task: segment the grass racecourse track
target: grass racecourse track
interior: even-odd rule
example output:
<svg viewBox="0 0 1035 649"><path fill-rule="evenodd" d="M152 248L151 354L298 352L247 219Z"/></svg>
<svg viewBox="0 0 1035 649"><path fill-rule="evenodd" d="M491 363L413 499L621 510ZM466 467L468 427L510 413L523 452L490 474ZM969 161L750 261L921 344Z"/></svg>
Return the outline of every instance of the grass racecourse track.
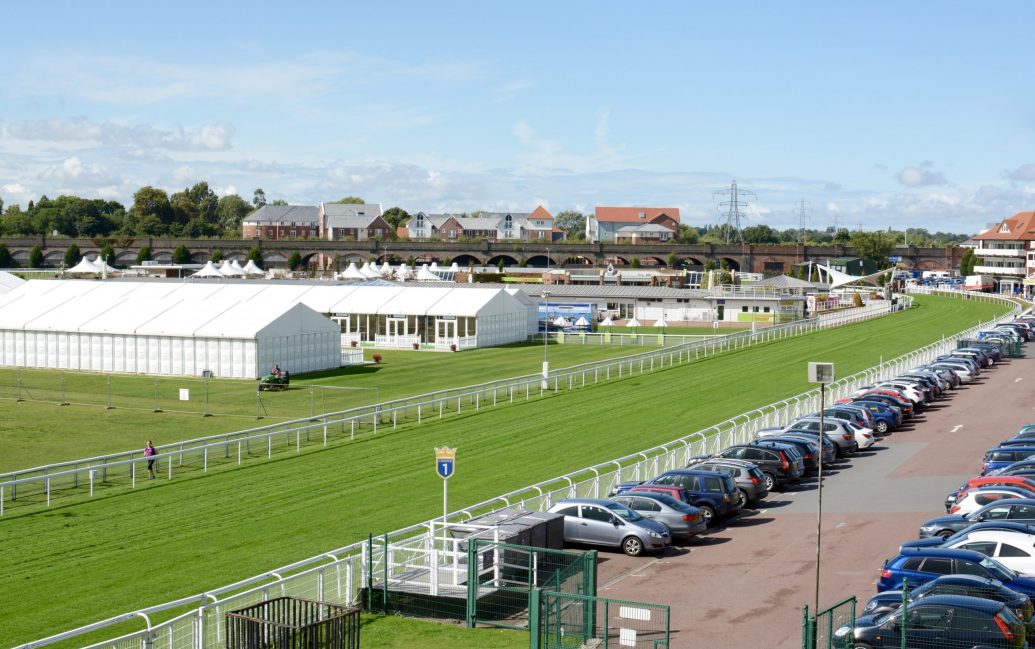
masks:
<svg viewBox="0 0 1035 649"><path fill-rule="evenodd" d="M0 573L0 635L7 647L142 607L158 604L226 584L381 533L425 520L441 513L441 482L432 469L433 446L457 446L457 473L450 483L451 510L533 483L670 440L748 410L806 390L806 361L833 361L842 377L976 324L1006 310L998 305L941 297L917 296L914 309L892 316L739 351L656 372L416 426L405 426L325 449L207 474L150 482L131 492L119 491L85 502L4 516L0 521L0 540L4 568ZM501 375L516 374L522 369L500 363L495 370ZM68 425L47 435L69 435ZM74 436L64 440L77 456ZM448 640L440 646L466 646Z"/></svg>
<svg viewBox="0 0 1035 649"><path fill-rule="evenodd" d="M155 377L111 375L113 409L106 409L108 375L44 370L0 369L0 473L142 447L151 438L159 448L164 444L210 434L235 431L286 419L307 417L314 413L337 411L385 400L507 377L541 372L543 344L539 341L453 354L391 350L366 350L368 361L374 352L383 355L383 362L295 378L289 391L260 393L259 410L264 419L256 420L256 381L218 380L209 381L209 412L221 414L203 418L205 382L195 378L157 378L160 413L155 413ZM557 368L656 349L657 345L595 345L573 343L549 346L550 366ZM178 401L178 389L189 387L191 402ZM21 376L23 401L18 403L17 377ZM73 405L60 406L64 381L64 399ZM657 343L657 337L646 337L645 342Z"/></svg>

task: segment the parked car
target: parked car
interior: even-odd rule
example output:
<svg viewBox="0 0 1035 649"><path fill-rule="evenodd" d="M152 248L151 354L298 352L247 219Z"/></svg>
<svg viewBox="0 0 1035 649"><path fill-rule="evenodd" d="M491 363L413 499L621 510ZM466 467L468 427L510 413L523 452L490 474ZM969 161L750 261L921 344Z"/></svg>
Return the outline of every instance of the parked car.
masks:
<svg viewBox="0 0 1035 649"><path fill-rule="evenodd" d="M735 445L727 448L717 453L716 457L744 460L756 464L763 473L766 488L771 491L777 487L787 483L797 481L804 473L804 462L802 458L792 446L775 442L769 442L764 438L760 442L749 444Z"/></svg>
<svg viewBox="0 0 1035 649"><path fill-rule="evenodd" d="M947 544L963 538L973 531L1016 531L1026 533L1035 533L1035 522L1030 522L1003 520L990 520L971 524L946 538L938 536L911 540L902 544L900 548L915 547L941 547Z"/></svg>
<svg viewBox="0 0 1035 649"><path fill-rule="evenodd" d="M946 512L948 512L952 506L960 497L965 496L970 489L989 486L1017 486L1024 487L1030 490L1035 490L1035 478L1031 478L1019 476L990 475L979 477L971 478L958 489L948 494L945 501Z"/></svg>
<svg viewBox="0 0 1035 649"><path fill-rule="evenodd" d="M834 646L852 649L898 649L903 646L913 649L925 648L938 649L970 649L974 648L1021 649L1027 647L1025 625L1007 604L987 599L957 595L934 595L909 604L902 609L886 613L859 616L853 623L841 626L834 633ZM907 642L902 644L903 626ZM907 616L903 624L903 614Z"/></svg>
<svg viewBox="0 0 1035 649"><path fill-rule="evenodd" d="M984 486L970 489L950 507L949 514L955 514L966 515L973 512L990 503L1017 498L1035 498L1035 492L1026 488L1014 486Z"/></svg>
<svg viewBox="0 0 1035 649"><path fill-rule="evenodd" d="M972 575L943 575L917 588L911 588L904 594L908 602L914 603L927 597L938 595L962 595L996 601L1006 604L1020 620L1025 621L1028 635L1035 631L1035 621L1033 617L1035 608L1030 597L1009 588L998 580ZM863 614L874 615L897 610L902 605L904 592L897 590L887 590L873 596L862 609Z"/></svg>
<svg viewBox="0 0 1035 649"><path fill-rule="evenodd" d="M758 437L753 443L757 445L766 442L775 442L792 445L796 448L804 463L804 469L805 473L817 471L820 458L819 445L817 441L792 435L772 435L774 436ZM832 459L822 458L829 463L835 460ZM830 454L836 458L835 452Z"/></svg>
<svg viewBox="0 0 1035 649"><path fill-rule="evenodd" d="M1035 576L1035 533L1028 532L993 530L975 530L954 541L947 541L942 547L975 551L995 559L1008 568L1024 576Z"/></svg>
<svg viewBox="0 0 1035 649"><path fill-rule="evenodd" d="M757 465L746 461L723 458L710 457L694 459L688 464L687 468L724 473L732 477L740 494L740 507L752 506L768 496L769 492L765 485L765 476Z"/></svg>
<svg viewBox="0 0 1035 649"><path fill-rule="evenodd" d="M927 366L933 369L939 370L943 370L951 372L956 376L960 384L968 383L974 380L975 376L972 372L973 368L961 363L955 363L947 361L937 361Z"/></svg>
<svg viewBox="0 0 1035 649"><path fill-rule="evenodd" d="M953 514L937 517L929 520L922 524L919 531L919 538L925 538L936 536L948 537L974 523L989 521L1004 521L1023 522L1035 524L1035 499L1012 499L1007 501L991 503L966 516L961 516Z"/></svg>
<svg viewBox="0 0 1035 649"><path fill-rule="evenodd" d="M845 405L849 405L867 410L873 420L873 429L876 434L884 435L898 427L901 423L902 419L901 409L876 400L858 399L852 400L843 400Z"/></svg>
<svg viewBox="0 0 1035 649"><path fill-rule="evenodd" d="M812 434L802 431L792 430L788 431L781 431L779 434L770 436L775 439L788 439L805 441L810 443L814 448L818 446L822 448L822 459L824 464L830 465L836 462L837 446L825 435L821 438L816 434ZM808 463L806 467L808 470Z"/></svg>
<svg viewBox="0 0 1035 649"><path fill-rule="evenodd" d="M647 519L625 506L611 500L599 499L565 499L552 506L548 511L564 515L564 542L619 547L627 555L638 556L646 551L660 552L670 546L671 538L667 527L661 523Z"/></svg>
<svg viewBox="0 0 1035 649"><path fill-rule="evenodd" d="M983 462L982 475L986 475L991 471L1004 468L1016 462L1035 457L1035 445L1028 446L1002 446L993 448L986 451Z"/></svg>
<svg viewBox="0 0 1035 649"><path fill-rule="evenodd" d="M913 548L902 549L899 554L887 560L881 570L877 585L878 592L891 589L901 589L905 580L912 587L917 587L944 574L973 574L998 580L1009 587L1030 596L1035 595L1035 579L1018 575L995 560L975 551L939 548Z"/></svg>
<svg viewBox="0 0 1035 649"><path fill-rule="evenodd" d="M707 529L707 523L699 509L663 494L645 492L641 493L615 495L611 500L625 506L646 518L663 524L668 528L673 543L684 543Z"/></svg>
<svg viewBox="0 0 1035 649"><path fill-rule="evenodd" d="M838 447L838 457L844 457L855 452L858 448L854 429L850 429L843 421L823 418L823 431ZM820 431L820 421L818 417L804 417L796 420L784 428L785 431L794 430Z"/></svg>
<svg viewBox="0 0 1035 649"><path fill-rule="evenodd" d="M903 415L903 419L910 419L915 413L915 409L912 401L907 398L899 391L887 388L880 388L872 386L855 391L852 398L864 398L868 400L877 400L897 406L901 411Z"/></svg>
<svg viewBox="0 0 1035 649"><path fill-rule="evenodd" d="M872 429L873 420L868 411L857 409L845 404L835 403L834 405L824 410L824 417L836 418L849 421L854 423L861 427Z"/></svg>
<svg viewBox="0 0 1035 649"><path fill-rule="evenodd" d="M619 493L626 491L654 491L670 495L699 508L710 526L719 520L731 517L739 510L740 496L733 479L728 474L694 469L678 469L669 471L643 483L619 486Z"/></svg>

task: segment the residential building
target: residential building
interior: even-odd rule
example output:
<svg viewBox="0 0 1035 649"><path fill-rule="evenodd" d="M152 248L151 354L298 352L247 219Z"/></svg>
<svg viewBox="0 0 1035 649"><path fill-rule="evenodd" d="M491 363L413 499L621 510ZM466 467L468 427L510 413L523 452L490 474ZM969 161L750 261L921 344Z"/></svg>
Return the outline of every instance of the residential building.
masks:
<svg viewBox="0 0 1035 649"><path fill-rule="evenodd" d="M382 216L382 206L377 204L322 203L320 207L320 237L329 240L353 240L360 241L389 238L394 229Z"/></svg>
<svg viewBox="0 0 1035 649"><path fill-rule="evenodd" d="M244 218L242 222L242 238L257 238L275 240L291 238L311 239L320 238L320 208L316 206L296 205L264 205Z"/></svg>
<svg viewBox="0 0 1035 649"><path fill-rule="evenodd" d="M407 235L410 239L428 239L435 238L447 241L463 239L484 239L492 241L508 240L533 241L540 239L553 240L553 216L544 207L539 206L531 213L483 212L474 217L448 213L438 214L429 214L419 211L411 217L406 227Z"/></svg>
<svg viewBox="0 0 1035 649"><path fill-rule="evenodd" d="M622 207L596 207L594 213L586 217L586 241L591 242L644 243L654 243L673 239L678 232L680 217L678 208Z"/></svg>
<svg viewBox="0 0 1035 649"><path fill-rule="evenodd" d="M1035 238L1035 211L1018 213L991 227L974 238L978 245L973 251L978 258L973 270L974 274L994 275L1002 290L1012 291L1014 287L1019 287L1024 279L1030 275L1035 275L1035 247L1031 246Z"/></svg>

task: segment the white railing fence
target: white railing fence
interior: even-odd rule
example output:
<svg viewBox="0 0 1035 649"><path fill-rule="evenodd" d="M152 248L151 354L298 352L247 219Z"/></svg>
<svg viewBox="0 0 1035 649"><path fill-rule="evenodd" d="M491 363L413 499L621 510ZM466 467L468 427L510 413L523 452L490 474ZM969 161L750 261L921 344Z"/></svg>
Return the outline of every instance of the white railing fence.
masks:
<svg viewBox="0 0 1035 649"><path fill-rule="evenodd" d="M89 649L214 649L222 646L223 615L228 611L274 597L293 596L351 605L357 603L362 589L367 587L367 574L383 575L386 567L423 560L429 568L450 560L449 554L435 555L435 565L427 544L442 519L436 518L384 535L381 539L358 542L212 591L119 616L14 648L25 649L39 647L138 618L148 627L111 640L90 645ZM684 467L691 457L712 453L728 445L750 440L761 428L783 424L796 417L819 410L818 388L756 409L650 449L590 467L513 491L450 513L446 520L457 524L507 507L541 512L558 500L571 497L606 497L615 486L624 481L643 480L670 469ZM956 340L972 336L979 328L1011 319L1021 311L1019 303L998 298L1014 306L1010 313L834 382L825 387L830 403L846 396L858 388L898 374L954 349ZM189 608L173 619L152 625L150 618L157 615ZM409 558L389 556L393 549L409 551Z"/></svg>

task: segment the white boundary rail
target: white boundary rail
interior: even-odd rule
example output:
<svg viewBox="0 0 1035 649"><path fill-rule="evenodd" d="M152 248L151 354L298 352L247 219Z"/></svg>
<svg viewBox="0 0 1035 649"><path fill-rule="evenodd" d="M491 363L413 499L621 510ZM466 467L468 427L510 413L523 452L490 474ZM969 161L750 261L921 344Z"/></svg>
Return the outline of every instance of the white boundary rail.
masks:
<svg viewBox="0 0 1035 649"><path fill-rule="evenodd" d="M359 542L204 593L125 614L13 648L34 649L139 618L147 627L110 640L89 645L86 649L213 649L223 646L223 616L228 611L274 597L291 596L347 604L357 604L367 574L382 574L387 565L401 561L388 553L400 551L432 533L442 520L438 518L384 535L381 539ZM544 510L557 500L570 497L603 497L622 481L641 480L670 469L684 466L691 457L711 452L751 438L761 428L781 423L818 409L819 393L818 388L748 412L665 444L529 486L450 513L449 522L460 523L503 508ZM980 328L1015 317L1021 310L1019 303L982 294L962 297L1009 303L1013 308L1008 314L837 381L826 387L831 402L853 392L858 387L895 375L955 348L956 340L969 337ZM176 616L156 624L150 618L159 614Z"/></svg>
<svg viewBox="0 0 1035 649"><path fill-rule="evenodd" d="M820 318L727 335L554 370L546 382L539 373L443 390L275 424L162 445L155 457L159 475L169 479L184 472L207 471L211 466L272 458L274 452L301 452L302 448L354 439L358 433L376 434L380 428L409 424L533 398L662 369L727 352L891 314L891 302L881 302L865 307L827 314ZM0 474L0 516L15 506L51 505L53 498L81 495L92 497L95 491L113 487L134 488L147 472L142 450L133 450ZM913 299L903 295L897 308L907 308Z"/></svg>

